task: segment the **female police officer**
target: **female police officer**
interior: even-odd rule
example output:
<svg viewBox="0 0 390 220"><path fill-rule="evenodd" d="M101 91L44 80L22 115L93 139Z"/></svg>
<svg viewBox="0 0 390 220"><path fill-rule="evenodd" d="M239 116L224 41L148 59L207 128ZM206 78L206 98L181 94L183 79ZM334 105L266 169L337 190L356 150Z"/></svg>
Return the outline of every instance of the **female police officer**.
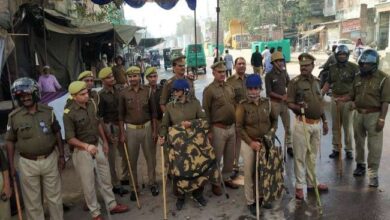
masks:
<svg viewBox="0 0 390 220"><path fill-rule="evenodd" d="M178 197L176 204L177 209L180 210L183 208L185 200L185 193L192 193L193 198L202 206L205 206L207 203L203 196L203 189L208 180L217 181L218 175L215 165L215 154L213 149L209 143L207 137L207 133L208 125L205 114L198 100L194 98L188 98L190 86L186 79L176 79L173 84L173 101L168 104L161 123L160 131L159 144L164 144L166 136L168 146L169 154L170 172L173 179L174 190Z"/></svg>
<svg viewBox="0 0 390 220"><path fill-rule="evenodd" d="M266 135L270 135L273 136L277 122L277 115L271 115L271 107L269 99L267 98L260 97L260 93L262 88L262 82L259 75L253 74L247 77L246 82L247 98L239 104L236 110L236 126L240 133L242 139L241 146L241 154L244 160L244 181L245 183L244 188L247 204L250 211L253 215L256 215L256 204L254 196L254 176L256 164L256 151L259 151L263 147L260 139Z"/></svg>

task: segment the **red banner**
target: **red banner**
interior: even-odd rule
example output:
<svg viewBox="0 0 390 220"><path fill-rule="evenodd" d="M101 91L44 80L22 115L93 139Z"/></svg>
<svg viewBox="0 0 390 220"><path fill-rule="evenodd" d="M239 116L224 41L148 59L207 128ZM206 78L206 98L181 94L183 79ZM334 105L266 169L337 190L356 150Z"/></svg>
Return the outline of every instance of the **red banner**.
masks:
<svg viewBox="0 0 390 220"><path fill-rule="evenodd" d="M348 33L354 31L360 30L361 26L360 23L360 19L350 19L352 20L348 20L342 21L342 33Z"/></svg>

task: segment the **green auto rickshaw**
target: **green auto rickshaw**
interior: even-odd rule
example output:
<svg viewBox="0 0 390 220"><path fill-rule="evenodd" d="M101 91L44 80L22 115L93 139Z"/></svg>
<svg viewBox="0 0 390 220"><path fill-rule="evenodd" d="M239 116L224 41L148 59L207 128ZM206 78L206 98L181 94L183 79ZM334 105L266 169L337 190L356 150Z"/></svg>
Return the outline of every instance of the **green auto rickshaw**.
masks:
<svg viewBox="0 0 390 220"><path fill-rule="evenodd" d="M206 58L203 46L200 44L191 44L187 46L185 51L187 67L187 71L191 71L195 74L198 74L199 69L200 70L204 70L200 72L206 74Z"/></svg>

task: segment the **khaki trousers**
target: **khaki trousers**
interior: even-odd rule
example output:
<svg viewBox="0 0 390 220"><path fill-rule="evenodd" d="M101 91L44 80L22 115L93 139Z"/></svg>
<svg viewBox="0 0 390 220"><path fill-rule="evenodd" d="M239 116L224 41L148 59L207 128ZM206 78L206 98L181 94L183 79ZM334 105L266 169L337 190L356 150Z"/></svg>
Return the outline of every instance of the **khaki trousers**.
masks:
<svg viewBox="0 0 390 220"><path fill-rule="evenodd" d="M376 131L376 126L380 113L378 112L374 113L362 114L357 112L354 118L354 133L355 143L356 159L356 163L361 164L365 164L365 143L367 138L367 144L368 154L367 158L368 168L368 173L369 177L377 177L382 153L383 139L383 130L379 132Z"/></svg>
<svg viewBox="0 0 390 220"><path fill-rule="evenodd" d="M255 185L255 181L256 157L256 153L245 141L241 141L241 153L244 160L244 189L247 205L251 205L251 204L255 203L255 191L254 193Z"/></svg>
<svg viewBox="0 0 390 220"><path fill-rule="evenodd" d="M100 139L97 148L98 146L98 152L95 156L95 159L92 158L91 154L86 151L75 148L72 157L74 166L77 172L80 177L85 201L93 218L101 214L100 210L101 208L97 200L95 181L100 184L100 193L105 201L108 205L110 209L115 207L117 204L112 189L110 170L108 160L104 154L102 147L102 143ZM96 172L98 173L100 182L97 179ZM94 160L96 160L96 169L95 165Z"/></svg>
<svg viewBox="0 0 390 220"><path fill-rule="evenodd" d="M19 166L21 186L25 210L26 216L28 220L40 220L44 219L44 213L41 194L41 183L43 187L43 194L48 204L50 215L50 219L55 220L63 220L63 210L61 180L58 168L58 155L56 151L53 151L47 158L34 161L21 157L19 159Z"/></svg>
<svg viewBox="0 0 390 220"><path fill-rule="evenodd" d="M11 219L10 204L9 199L6 200L8 201L2 201L0 198L0 220L9 220ZM1 172L0 173L0 194L2 191L4 186L3 175L5 173ZM1 152L1 148L0 150Z"/></svg>
<svg viewBox="0 0 390 220"><path fill-rule="evenodd" d="M290 120L290 116L288 108L287 103L283 102L278 103L280 102L271 101L271 109L275 114L276 115L280 116L284 127L285 133L285 144L287 145L291 145L292 143L291 131Z"/></svg>
<svg viewBox="0 0 390 220"><path fill-rule="evenodd" d="M111 136L111 140L109 142L109 149L108 158L110 169L111 179L113 187L114 186L119 186L121 185L120 181L120 177L125 176L127 176L123 173L128 172L128 171L126 159L125 155L122 153L124 152L123 147L119 145L119 126L113 123L105 123L105 132ZM120 167L121 174L118 178L116 162L119 157L121 162ZM118 147L122 148L123 149L118 149L120 148Z"/></svg>
<svg viewBox="0 0 390 220"><path fill-rule="evenodd" d="M305 124L298 120L296 120L293 133L293 139L294 161L294 168L296 180L296 189L302 189L305 183L305 179L308 186L313 186L312 182L314 175L308 167L311 163L314 173L316 169L316 159L318 148L320 143L321 127L320 123L314 124ZM305 138L304 125L306 129L308 141L310 146L307 145ZM309 146L312 154L309 154L308 148Z"/></svg>
<svg viewBox="0 0 390 220"><path fill-rule="evenodd" d="M236 137L235 126L233 125L226 129L225 129L214 126L212 128L212 145L215 151L217 161L218 165L221 163L221 159L223 158L223 164L222 173L225 177L229 177L231 174L233 169L234 155L234 150L236 139Z"/></svg>
<svg viewBox="0 0 390 220"><path fill-rule="evenodd" d="M147 164L148 182L149 186L155 184L156 184L156 170L155 172L156 164L156 146L153 142L152 137L152 130L151 123L146 123L144 128L138 129L126 128L127 142L128 151L132 170L134 176L134 180L138 188L137 168L139 153L141 146ZM132 183L130 180L130 188L133 189Z"/></svg>
<svg viewBox="0 0 390 220"><path fill-rule="evenodd" d="M340 116L340 127L341 125L340 133L342 128L343 129L344 137L344 143L345 151L347 152L351 152L353 151L352 144L352 118L354 113L355 112L351 110L352 108L352 102L339 102ZM336 101L335 103L333 96L332 98L331 106L332 126L332 138L333 150L338 152L339 151L338 146L338 136L343 134L339 134L337 118L337 108Z"/></svg>
<svg viewBox="0 0 390 220"><path fill-rule="evenodd" d="M262 75L263 74L262 71L263 73L262 68L261 66L259 67L257 67L253 66L253 73L254 73L258 75Z"/></svg>

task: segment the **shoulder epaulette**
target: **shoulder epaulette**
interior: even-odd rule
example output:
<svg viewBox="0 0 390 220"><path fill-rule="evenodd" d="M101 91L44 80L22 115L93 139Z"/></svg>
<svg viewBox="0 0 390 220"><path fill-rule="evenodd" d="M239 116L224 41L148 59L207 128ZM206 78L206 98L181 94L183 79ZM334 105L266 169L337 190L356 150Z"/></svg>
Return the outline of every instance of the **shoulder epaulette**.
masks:
<svg viewBox="0 0 390 220"><path fill-rule="evenodd" d="M22 110L22 107L18 107L12 111L9 115L9 117L11 117Z"/></svg>
<svg viewBox="0 0 390 220"><path fill-rule="evenodd" d="M299 81L300 79L300 75L299 75L295 77L290 81L294 83L295 83Z"/></svg>
<svg viewBox="0 0 390 220"><path fill-rule="evenodd" d="M64 114L68 114L70 111L70 109L69 108L65 108L64 110Z"/></svg>

